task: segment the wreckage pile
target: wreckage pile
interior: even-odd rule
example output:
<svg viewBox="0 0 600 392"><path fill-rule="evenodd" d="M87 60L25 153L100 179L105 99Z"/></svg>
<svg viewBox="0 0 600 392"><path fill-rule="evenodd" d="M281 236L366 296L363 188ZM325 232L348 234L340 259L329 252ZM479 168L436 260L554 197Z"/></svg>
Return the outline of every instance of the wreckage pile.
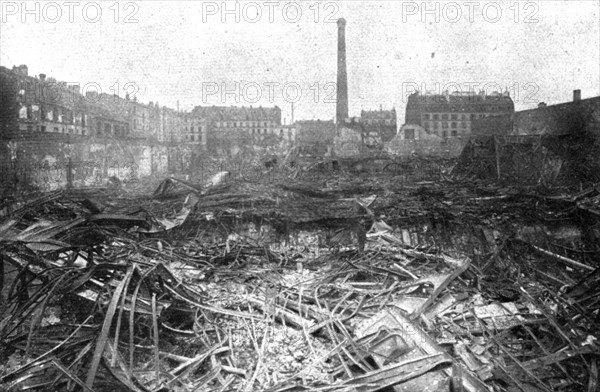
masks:
<svg viewBox="0 0 600 392"><path fill-rule="evenodd" d="M599 193L595 188L569 197L525 189L501 189L484 183L424 183L404 187L392 177L373 179L339 176L308 184L300 181L268 184L223 181L224 175L206 186L170 178L161 183L153 195L123 197L122 191L101 189L68 194L57 192L6 210L0 220L0 253L4 286L0 318L0 388L4 390L165 391L519 391L596 390L598 381L598 344L600 313L598 254Z"/></svg>

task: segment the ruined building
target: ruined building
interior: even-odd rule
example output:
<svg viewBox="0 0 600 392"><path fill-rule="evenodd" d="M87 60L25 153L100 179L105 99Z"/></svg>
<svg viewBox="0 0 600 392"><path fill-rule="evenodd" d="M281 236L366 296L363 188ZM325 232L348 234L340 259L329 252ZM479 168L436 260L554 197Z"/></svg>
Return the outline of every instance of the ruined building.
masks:
<svg viewBox="0 0 600 392"><path fill-rule="evenodd" d="M512 135L544 135L548 136L571 135L583 132L588 132L600 137L600 97L581 99L581 90L573 90L573 101L550 105L541 102L536 108L520 111L514 113L492 116L477 120L472 123L472 132L473 136Z"/></svg>
<svg viewBox="0 0 600 392"><path fill-rule="evenodd" d="M600 153L600 96L581 100L581 90L573 90L573 101L553 105L541 104L536 108L517 112L511 115L493 116L477 120L473 124L473 139L464 147L457 170L463 172L470 171L482 177L510 178L512 182L518 180L534 183L584 184L597 182L600 178L600 164L597 158Z"/></svg>
<svg viewBox="0 0 600 392"><path fill-rule="evenodd" d="M406 108L406 116L405 121L407 125L418 125L433 135L437 135L443 138L465 136L471 135L472 129L472 123L477 119L491 116L514 113L514 102L508 93L493 93L488 95L483 92L478 94L472 93L463 93L427 94L422 94L418 92L409 96ZM414 132L414 127L406 130L404 135L401 135L403 139L418 139Z"/></svg>

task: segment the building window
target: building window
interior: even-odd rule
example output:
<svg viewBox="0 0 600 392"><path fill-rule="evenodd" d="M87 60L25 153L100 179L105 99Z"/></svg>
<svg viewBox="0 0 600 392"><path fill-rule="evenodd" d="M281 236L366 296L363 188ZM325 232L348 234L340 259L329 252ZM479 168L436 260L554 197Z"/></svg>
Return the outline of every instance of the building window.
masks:
<svg viewBox="0 0 600 392"><path fill-rule="evenodd" d="M433 122L433 129L438 129L439 127L439 123L437 122Z"/></svg>
<svg viewBox="0 0 600 392"><path fill-rule="evenodd" d="M458 128L457 127L457 123L456 122L452 122L451 124L451 128L454 129Z"/></svg>
<svg viewBox="0 0 600 392"><path fill-rule="evenodd" d="M439 114L433 114L433 120L439 120Z"/></svg>
<svg viewBox="0 0 600 392"><path fill-rule="evenodd" d="M458 136L458 132L455 130L454 130L452 132L451 131L452 137L456 137Z"/></svg>
<svg viewBox="0 0 600 392"><path fill-rule="evenodd" d="M467 127L466 122L464 121L462 122L461 123L461 127L462 129L466 129Z"/></svg>
<svg viewBox="0 0 600 392"><path fill-rule="evenodd" d="M477 119L477 115L475 114L471 114L470 117L471 121L475 120Z"/></svg>
<svg viewBox="0 0 600 392"><path fill-rule="evenodd" d="M442 127L443 129L447 129L448 127L448 123L446 122L442 122Z"/></svg>
<svg viewBox="0 0 600 392"><path fill-rule="evenodd" d="M442 136L443 134L443 138L447 138L448 136L448 132L444 130Z"/></svg>
<svg viewBox="0 0 600 392"><path fill-rule="evenodd" d="M462 115L462 120L467 120L467 115L465 114Z"/></svg>
<svg viewBox="0 0 600 392"><path fill-rule="evenodd" d="M429 114L425 114L423 115L423 119L429 120L428 119L430 118Z"/></svg>
<svg viewBox="0 0 600 392"><path fill-rule="evenodd" d="M443 119L441 120L448 120L448 114L442 114L441 118Z"/></svg>
<svg viewBox="0 0 600 392"><path fill-rule="evenodd" d="M191 141L195 141L195 136L193 135L191 135Z"/></svg>
<svg viewBox="0 0 600 392"><path fill-rule="evenodd" d="M415 130L413 129L405 129L405 139L410 140L414 140L415 138Z"/></svg>
<svg viewBox="0 0 600 392"><path fill-rule="evenodd" d="M457 120L458 117L457 114L452 114L451 116L451 120Z"/></svg>

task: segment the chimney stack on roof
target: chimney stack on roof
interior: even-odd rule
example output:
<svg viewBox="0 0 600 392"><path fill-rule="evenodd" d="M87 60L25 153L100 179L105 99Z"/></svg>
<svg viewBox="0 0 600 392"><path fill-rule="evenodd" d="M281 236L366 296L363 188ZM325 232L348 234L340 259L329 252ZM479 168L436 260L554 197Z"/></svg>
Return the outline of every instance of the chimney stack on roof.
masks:
<svg viewBox="0 0 600 392"><path fill-rule="evenodd" d="M69 86L69 89L73 95L79 95L81 94L80 85L76 84ZM40 78L41 80L41 77Z"/></svg>
<svg viewBox="0 0 600 392"><path fill-rule="evenodd" d="M573 90L573 101L576 102L580 101L581 99L581 90L579 89L575 89L577 90Z"/></svg>
<svg viewBox="0 0 600 392"><path fill-rule="evenodd" d="M46 74L42 73L40 73L39 76L40 81L44 82L46 78Z"/></svg>

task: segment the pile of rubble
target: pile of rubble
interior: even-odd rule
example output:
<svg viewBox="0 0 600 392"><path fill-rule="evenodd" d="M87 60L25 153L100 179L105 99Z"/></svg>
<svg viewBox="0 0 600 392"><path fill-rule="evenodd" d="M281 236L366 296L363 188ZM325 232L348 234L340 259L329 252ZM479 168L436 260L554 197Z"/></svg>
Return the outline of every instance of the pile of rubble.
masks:
<svg viewBox="0 0 600 392"><path fill-rule="evenodd" d="M598 381L598 343L600 324L598 222L598 191L594 189L568 196L523 189L502 189L483 183L460 183L401 185L392 177L374 179L342 176L323 178L321 183L264 183L228 182L224 174L203 185L171 178L161 183L152 195L127 197L117 190L70 193L57 192L5 210L0 218L0 257L3 283L0 313L0 386L3 390L166 391L515 391L596 390Z"/></svg>

